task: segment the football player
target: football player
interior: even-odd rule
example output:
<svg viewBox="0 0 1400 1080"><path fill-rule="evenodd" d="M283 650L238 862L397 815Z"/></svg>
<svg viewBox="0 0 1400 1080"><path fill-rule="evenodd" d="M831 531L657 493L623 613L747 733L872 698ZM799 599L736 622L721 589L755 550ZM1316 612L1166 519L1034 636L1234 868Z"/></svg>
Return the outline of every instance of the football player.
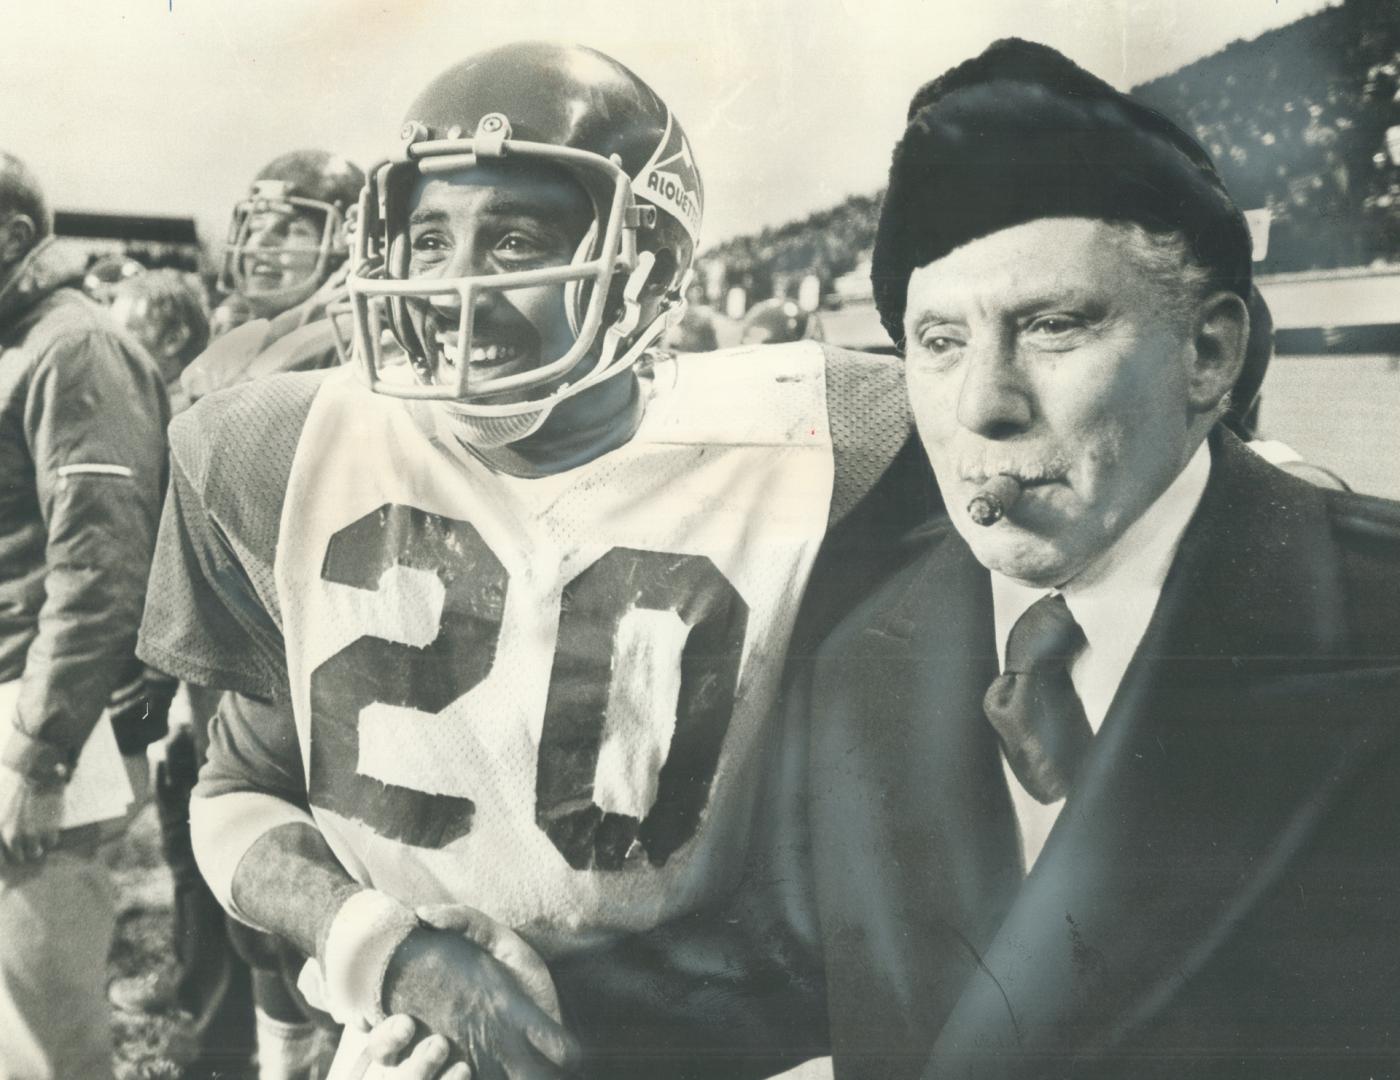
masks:
<svg viewBox="0 0 1400 1080"><path fill-rule="evenodd" d="M411 105L397 154L368 178L348 288L353 310L352 366L248 383L200 402L172 426L173 478L141 641L145 660L194 682L231 688L211 731L210 759L191 807L196 849L209 884L236 917L283 936L315 960L306 973L336 1017L356 1028L404 1011L446 1036L479 1076L549 1076L570 1054L540 957L558 956L656 925L727 890L741 869L758 765L786 651L801 650L896 562L895 537L937 505L909 433L901 371L889 362L807 343L652 363L647 355L684 295L703 211L703 188L687 136L665 103L626 67L588 48L522 43L483 52L440 74Z"/></svg>
<svg viewBox="0 0 1400 1080"><path fill-rule="evenodd" d="M787 299L775 298L756 303L743 318L740 340L742 344L777 344L807 339L822 340L824 336L820 320L816 314L805 311L795 302Z"/></svg>
<svg viewBox="0 0 1400 1080"><path fill-rule="evenodd" d="M186 392L195 400L213 391L261 374L324 368L339 362L327 306L341 297L349 247L350 218L364 183L364 173L348 160L323 150L299 150L281 154L256 174L247 196L234 206L218 287L229 295L219 308L246 308L247 316L188 367L182 379Z"/></svg>

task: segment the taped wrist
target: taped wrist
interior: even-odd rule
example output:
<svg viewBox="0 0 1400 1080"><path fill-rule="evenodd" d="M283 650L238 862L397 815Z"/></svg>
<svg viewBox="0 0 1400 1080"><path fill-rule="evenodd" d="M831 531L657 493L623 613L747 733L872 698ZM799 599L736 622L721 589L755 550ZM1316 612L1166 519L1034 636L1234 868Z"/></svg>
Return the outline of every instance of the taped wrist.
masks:
<svg viewBox="0 0 1400 1080"><path fill-rule="evenodd" d="M331 923L321 959L325 1005L336 1021L364 1031L387 1018L382 1006L385 975L394 954L410 933L421 925L412 909L384 893L374 890L365 890L354 894L341 905Z"/></svg>

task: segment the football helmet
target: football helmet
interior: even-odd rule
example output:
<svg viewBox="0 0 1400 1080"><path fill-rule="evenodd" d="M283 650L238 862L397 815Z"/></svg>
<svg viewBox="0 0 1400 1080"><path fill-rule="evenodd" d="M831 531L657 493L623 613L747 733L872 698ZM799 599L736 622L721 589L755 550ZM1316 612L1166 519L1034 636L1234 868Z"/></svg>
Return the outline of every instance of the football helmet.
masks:
<svg viewBox="0 0 1400 1080"><path fill-rule="evenodd" d="M402 398L446 401L467 424L466 440L479 446L504 445L536 432L556 403L629 368L680 312L703 213L703 186L685 133L665 103L629 69L585 46L517 42L478 54L447 70L430 83L408 110L397 154L372 172L362 197L348 289L353 312L352 357L373 390ZM569 259L550 265L467 276L410 277L409 205L416 184L435 176L462 177L473 168L509 169L518 165L576 180L591 205L592 223ZM538 365L506 375L472 372L474 311L490 296L542 285L561 286L572 343L560 356L540 355ZM386 372L385 330L406 354L414 379ZM421 333L429 306L450 311L443 333Z"/></svg>
<svg viewBox="0 0 1400 1080"><path fill-rule="evenodd" d="M365 179L363 171L345 159L322 150L301 150L284 153L265 166L253 180L249 195L234 207L219 285L224 292L235 292L246 297L256 293L256 307L275 314L307 299L348 256L347 215L357 204ZM306 215L319 233L319 245L313 249L265 242L258 234L258 217L269 212ZM250 289L250 268L260 261L285 268L310 257L307 273L295 275L295 280L281 286L273 282L258 283Z"/></svg>
<svg viewBox="0 0 1400 1080"><path fill-rule="evenodd" d="M82 282L82 289L90 298L104 305L111 305L116 288L123 282L144 273L145 267L139 262L124 255L109 255L92 260L85 273Z"/></svg>
<svg viewBox="0 0 1400 1080"><path fill-rule="evenodd" d="M815 315L804 312L798 304L790 300L772 299L756 303L745 316L742 324L741 344L777 344L807 339L822 340L820 322Z"/></svg>

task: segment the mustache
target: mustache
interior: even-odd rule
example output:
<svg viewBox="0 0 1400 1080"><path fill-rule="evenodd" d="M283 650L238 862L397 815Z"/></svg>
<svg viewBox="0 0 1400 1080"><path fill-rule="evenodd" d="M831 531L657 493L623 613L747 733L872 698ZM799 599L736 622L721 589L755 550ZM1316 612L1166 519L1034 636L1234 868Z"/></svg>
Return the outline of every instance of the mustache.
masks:
<svg viewBox="0 0 1400 1080"><path fill-rule="evenodd" d="M1069 472L1071 464L1068 458L1059 454L1042 454L1029 459L1019 455L1013 457L1003 452L961 456L954 461L953 468L961 481L976 484L982 484L999 475L1009 475L1023 484L1063 479Z"/></svg>

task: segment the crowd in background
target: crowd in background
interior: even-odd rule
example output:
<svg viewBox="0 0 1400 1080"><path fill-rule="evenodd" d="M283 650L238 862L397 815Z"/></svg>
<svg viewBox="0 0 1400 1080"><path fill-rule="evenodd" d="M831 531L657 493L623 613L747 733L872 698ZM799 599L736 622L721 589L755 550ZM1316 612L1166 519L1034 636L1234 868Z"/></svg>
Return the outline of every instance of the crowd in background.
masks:
<svg viewBox="0 0 1400 1080"><path fill-rule="evenodd" d="M1268 252L1259 269L1264 274L1400 262L1400 7L1391 0L1351 0L1224 50L1132 91L1135 97L1185 123L1208 150L1243 208L1271 211ZM834 279L855 269L872 247L883 192L854 196L805 218L713 246L701 258L706 277L720 288L743 287L750 303L770 297L791 297L797 281L812 273L822 280L822 296L831 296Z"/></svg>
<svg viewBox="0 0 1400 1080"><path fill-rule="evenodd" d="M1248 42L1238 42L1207 58L1135 89L1139 99L1187 122L1217 162L1226 181L1244 207L1269 209L1273 222L1264 273L1366 265L1400 258L1400 153L1387 147L1387 132L1400 123L1400 10L1391 0L1351 0Z"/></svg>
<svg viewBox="0 0 1400 1080"><path fill-rule="evenodd" d="M1140 100L1186 122L1214 159L1243 207L1270 211L1267 256L1258 267L1263 274L1400 263L1400 7L1389 0L1351 0L1224 50L1132 91ZM799 219L708 247L699 261L698 278L712 303L729 289L742 288L748 306L770 298L794 299L801 280L815 275L823 298L834 298L836 279L859 269L871 248L883 192L856 195ZM100 271L123 259L144 268L177 267L200 281L211 311L220 300L214 276L196 248L138 241L90 258Z"/></svg>

